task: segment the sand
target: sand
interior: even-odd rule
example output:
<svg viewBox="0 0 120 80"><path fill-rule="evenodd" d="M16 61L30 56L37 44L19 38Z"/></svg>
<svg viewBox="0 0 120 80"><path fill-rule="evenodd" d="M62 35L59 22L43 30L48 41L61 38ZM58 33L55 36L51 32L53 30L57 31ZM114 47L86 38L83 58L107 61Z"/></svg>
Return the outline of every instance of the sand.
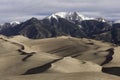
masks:
<svg viewBox="0 0 120 80"><path fill-rule="evenodd" d="M104 68L115 67L119 67L120 63L119 62L119 51L120 47L113 44L94 40L90 39L80 38L75 38L68 36L63 36L54 38L38 39L29 39L25 37L21 36L17 36L11 37L0 36L0 79L5 80L49 80L74 80L72 79L79 80L120 80L120 78L117 76L103 73L102 70L103 66Z"/></svg>

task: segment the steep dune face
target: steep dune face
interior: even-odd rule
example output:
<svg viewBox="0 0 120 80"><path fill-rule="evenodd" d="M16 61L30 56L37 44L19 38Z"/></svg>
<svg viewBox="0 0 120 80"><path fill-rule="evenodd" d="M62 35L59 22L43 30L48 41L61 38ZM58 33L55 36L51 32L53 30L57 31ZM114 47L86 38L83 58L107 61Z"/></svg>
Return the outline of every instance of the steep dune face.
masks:
<svg viewBox="0 0 120 80"><path fill-rule="evenodd" d="M72 79L80 80L78 79L84 80L85 77L85 80L94 80L102 78L102 80L111 80L112 78L115 80L119 80L120 78L110 75L104 74L100 71L102 71L102 66L106 67L106 65L115 65L110 63L111 62L116 62L116 64L119 64L116 59L114 59L115 56L118 60L117 54L118 56L118 54L117 50L119 49L112 44L111 44L98 41L89 39L84 39L86 38L81 39L70 37L69 36L65 37L65 36L54 38L42 39L38 39L34 40L26 38L21 36L9 37L9 38L2 36L0 36L0 78L3 80L21 80L19 79L26 80L33 80L29 77L34 77L34 80L42 80L47 80L46 77L51 79L48 80L52 80L56 78L58 79L56 80L74 80ZM94 78L93 78L90 76L94 76ZM31 76L29 75L32 74ZM96 76L101 76L99 77ZM87 79L86 77L87 75Z"/></svg>

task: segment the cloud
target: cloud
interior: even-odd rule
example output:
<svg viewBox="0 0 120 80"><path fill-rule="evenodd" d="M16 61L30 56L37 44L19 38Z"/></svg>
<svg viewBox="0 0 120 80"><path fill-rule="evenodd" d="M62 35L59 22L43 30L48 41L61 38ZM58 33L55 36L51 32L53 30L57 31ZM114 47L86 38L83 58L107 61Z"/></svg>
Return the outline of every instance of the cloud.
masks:
<svg viewBox="0 0 120 80"><path fill-rule="evenodd" d="M120 11L119 9L120 5L118 4L120 4L120 0L97 0L99 1L93 0L33 0L35 1L31 0L0 0L0 22L6 22L15 20L19 20L21 21L29 18L33 16L38 18L42 18L56 12L65 11L77 11L82 13L80 14L84 14L88 16L95 17L104 17L110 19L119 19L120 14L119 16Z"/></svg>

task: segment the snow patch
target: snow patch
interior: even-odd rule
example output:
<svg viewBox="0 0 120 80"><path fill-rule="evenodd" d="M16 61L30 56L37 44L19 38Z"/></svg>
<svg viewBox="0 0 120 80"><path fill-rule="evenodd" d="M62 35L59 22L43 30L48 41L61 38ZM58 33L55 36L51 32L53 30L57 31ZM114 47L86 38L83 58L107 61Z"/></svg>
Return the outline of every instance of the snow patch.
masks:
<svg viewBox="0 0 120 80"><path fill-rule="evenodd" d="M13 24L20 24L20 22L18 21L13 21L9 23L12 25Z"/></svg>
<svg viewBox="0 0 120 80"><path fill-rule="evenodd" d="M60 18L63 18L68 20L71 21L80 20L78 21L87 20L94 20L96 18L85 17L87 16L82 15L78 12L60 12L53 14L47 18L50 20L52 18L56 19L57 21L59 17Z"/></svg>

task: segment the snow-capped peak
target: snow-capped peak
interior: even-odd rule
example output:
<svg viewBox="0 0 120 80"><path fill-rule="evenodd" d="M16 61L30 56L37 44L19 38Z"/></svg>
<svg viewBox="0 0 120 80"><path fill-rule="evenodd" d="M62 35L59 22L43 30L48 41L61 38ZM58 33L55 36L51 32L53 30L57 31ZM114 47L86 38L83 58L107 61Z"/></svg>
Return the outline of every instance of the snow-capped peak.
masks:
<svg viewBox="0 0 120 80"><path fill-rule="evenodd" d="M90 18L80 14L79 12L71 12L66 15L66 19L71 20L80 20L78 21L86 20L90 20L95 18Z"/></svg>
<svg viewBox="0 0 120 80"><path fill-rule="evenodd" d="M52 15L58 16L62 18L65 18L67 13L65 12L59 12Z"/></svg>
<svg viewBox="0 0 120 80"><path fill-rule="evenodd" d="M18 21L13 21L9 23L14 26L20 24L20 22Z"/></svg>
<svg viewBox="0 0 120 80"><path fill-rule="evenodd" d="M53 14L47 18L49 18L49 19L53 18L57 20L59 19L57 18L63 18L71 21L80 20L78 21L87 20L93 20L95 18L92 18L86 17L82 15L78 12L60 12Z"/></svg>
<svg viewBox="0 0 120 80"><path fill-rule="evenodd" d="M13 21L9 23L12 25L16 24L16 25L21 23L18 21Z"/></svg>
<svg viewBox="0 0 120 80"><path fill-rule="evenodd" d="M98 21L102 22L106 22L106 20L105 19L100 17L101 18L97 18Z"/></svg>

